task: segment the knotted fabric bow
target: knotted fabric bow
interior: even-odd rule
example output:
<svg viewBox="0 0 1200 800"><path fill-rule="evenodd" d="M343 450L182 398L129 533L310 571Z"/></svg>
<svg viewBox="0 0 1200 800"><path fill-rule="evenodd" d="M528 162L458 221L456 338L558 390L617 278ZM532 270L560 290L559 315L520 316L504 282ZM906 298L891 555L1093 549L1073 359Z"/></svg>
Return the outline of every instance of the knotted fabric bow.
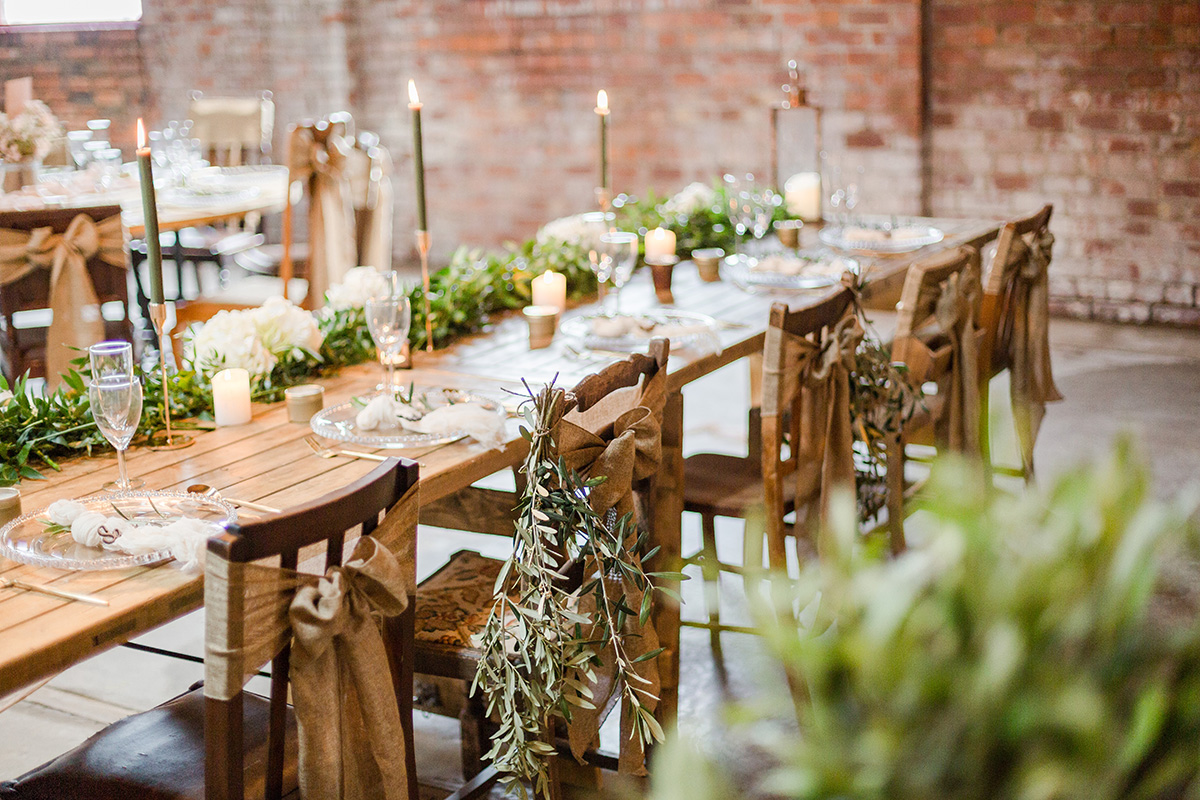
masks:
<svg viewBox="0 0 1200 800"><path fill-rule="evenodd" d="M342 280L347 271L356 264L354 213L349 182L346 174L347 164L352 145L334 129L320 139L312 126L300 125L291 130L289 145L289 185L299 180L307 182L310 188L309 221L309 261L308 265L309 299L319 304L329 286Z"/></svg>
<svg viewBox="0 0 1200 800"><path fill-rule="evenodd" d="M1061 400L1062 396L1055 385L1052 374L1048 332L1049 322L1049 307L1048 271L1054 239L1048 229L1042 229L1035 237L1014 283L1011 301L1013 329L1009 342L1008 361L1011 373L1010 393L1023 464L1028 474L1032 472L1034 446L1047 403Z"/></svg>
<svg viewBox="0 0 1200 800"><path fill-rule="evenodd" d="M768 327L764 349L766 356L763 371L763 415L780 415L788 409L801 391L805 409L804 418L819 426L813 437L802 431L802 439L816 444L813 452L804 454L820 462L819 508L823 519L834 490L840 487L854 487L853 436L850 403L850 375L854 368L856 351L864 333L855 315L851 314L840 320L832 330L815 339L790 333L776 326ZM797 479L796 496L798 502L812 493L804 483L811 473L799 468L795 474Z"/></svg>
<svg viewBox="0 0 1200 800"><path fill-rule="evenodd" d="M606 481L590 489L589 503L601 517L618 518L636 510L631 486L657 473L661 458L661 420L665 399L665 370L661 370L642 388L634 405L619 415L612 425L596 433L572 421L560 418L554 433L559 455L567 466L586 477L607 476ZM568 728L568 738L573 755L582 763L584 752L598 742L600 728L611 696L623 689L615 679L615 661L611 647L599 652L601 664L591 685L594 709L574 708ZM645 758L635 734L633 713L623 707L621 713L621 743L618 770L628 774L645 774ZM622 647L631 661L658 648L658 639L652 620L640 627L634 615L630 615L621 636ZM653 658L634 664L641 681L637 688L650 694L642 696L642 704L653 713L660 687L657 659ZM609 598L624 596L627 607L640 608L644 592L623 576L604 576ZM583 596L580 610L588 614L595 613L593 594ZM584 573L595 577L599 566L590 558Z"/></svg>
<svg viewBox="0 0 1200 800"><path fill-rule="evenodd" d="M408 608L406 569L383 543L390 514L371 537L362 537L345 567L333 567L322 577L256 564L236 564L211 556L206 563L206 621L205 696L226 700L233 698L256 667L269 659L291 639L290 677L299 737L299 778L302 797L336 800L390 800L407 797L405 741L388 659L377 616L396 616Z"/></svg>
<svg viewBox="0 0 1200 800"><path fill-rule="evenodd" d="M105 332L97 295L88 267L88 261L97 258L114 266L126 267L125 237L120 216L114 215L97 223L85 213L79 213L70 223L64 233L56 234L48 227L27 231L0 229L0 287L12 283L39 269L49 269L49 303L54 315L47 332L46 355L47 382L52 388L58 384L60 375L70 370L70 361L78 355L69 348L85 349L104 338Z"/></svg>
<svg viewBox="0 0 1200 800"><path fill-rule="evenodd" d="M947 407L943 408L938 421L940 436L946 442L951 450L968 453L979 453L979 424L980 402L978 379L978 331L975 323L980 293L978 273L975 269L969 268L949 276L943 284L934 309L934 321L949 343L952 353L949 373L939 381L939 393L948 392Z"/></svg>

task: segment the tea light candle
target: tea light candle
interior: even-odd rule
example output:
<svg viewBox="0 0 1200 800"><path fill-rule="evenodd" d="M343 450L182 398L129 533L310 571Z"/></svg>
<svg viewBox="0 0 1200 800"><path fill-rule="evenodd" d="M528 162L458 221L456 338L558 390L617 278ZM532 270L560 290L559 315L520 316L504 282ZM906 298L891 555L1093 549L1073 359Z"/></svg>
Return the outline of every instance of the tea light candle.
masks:
<svg viewBox="0 0 1200 800"><path fill-rule="evenodd" d="M531 284L533 306L551 306L562 312L566 307L566 278L564 274L549 270L541 275L533 278Z"/></svg>
<svg viewBox="0 0 1200 800"><path fill-rule="evenodd" d="M251 403L249 374L247 370L238 367L217 372L212 379L214 414L217 426L234 426L251 422Z"/></svg>
<svg viewBox="0 0 1200 800"><path fill-rule="evenodd" d="M12 487L0 488L0 527L21 515L21 498L19 489Z"/></svg>
<svg viewBox="0 0 1200 800"><path fill-rule="evenodd" d="M530 349L541 349L549 346L552 342L556 329L559 311L555 306L535 306L523 308L523 313L529 325L529 343Z"/></svg>
<svg viewBox="0 0 1200 800"><path fill-rule="evenodd" d="M661 261L669 261L676 256L676 236L672 231L659 227L647 232L644 239L645 257L648 263L656 260Z"/></svg>
<svg viewBox="0 0 1200 800"><path fill-rule="evenodd" d="M821 219L821 181L820 174L815 172L807 172L793 175L785 182L784 191L787 210L793 215L807 221L815 221Z"/></svg>
<svg viewBox="0 0 1200 800"><path fill-rule="evenodd" d="M288 412L289 421L293 422L306 423L319 411L323 408L324 387L316 384L304 384L290 387L285 390L285 399Z"/></svg>

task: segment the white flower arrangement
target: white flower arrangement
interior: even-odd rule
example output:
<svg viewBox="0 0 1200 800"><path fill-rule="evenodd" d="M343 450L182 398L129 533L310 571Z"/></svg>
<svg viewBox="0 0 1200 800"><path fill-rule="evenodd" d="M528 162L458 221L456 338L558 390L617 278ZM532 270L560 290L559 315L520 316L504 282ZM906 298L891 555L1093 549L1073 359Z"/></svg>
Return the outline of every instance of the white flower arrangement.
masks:
<svg viewBox="0 0 1200 800"><path fill-rule="evenodd" d="M717 203L718 197L716 191L711 186L698 182L693 182L662 204L662 211L666 214L676 214L688 217L698 212L710 209Z"/></svg>
<svg viewBox="0 0 1200 800"><path fill-rule="evenodd" d="M0 113L0 160L10 163L15 163L42 159L49 153L53 140L63 135L61 125L43 102L35 100L29 102L21 113L11 118Z"/></svg>
<svg viewBox="0 0 1200 800"><path fill-rule="evenodd" d="M372 266L359 266L348 271L341 283L330 286L326 293L326 307L334 311L364 308L369 298L386 292L387 284L383 274Z"/></svg>
<svg viewBox="0 0 1200 800"><path fill-rule="evenodd" d="M591 240L593 231L584 219L582 213L557 219L545 224L537 233L536 240L538 245L564 243L568 245L579 246L587 245Z"/></svg>
<svg viewBox="0 0 1200 800"><path fill-rule="evenodd" d="M244 368L254 376L267 375L279 361L318 354L324 338L312 313L281 297L272 297L260 308L241 310L222 310L204 324L192 338L192 362L202 373L228 368Z"/></svg>

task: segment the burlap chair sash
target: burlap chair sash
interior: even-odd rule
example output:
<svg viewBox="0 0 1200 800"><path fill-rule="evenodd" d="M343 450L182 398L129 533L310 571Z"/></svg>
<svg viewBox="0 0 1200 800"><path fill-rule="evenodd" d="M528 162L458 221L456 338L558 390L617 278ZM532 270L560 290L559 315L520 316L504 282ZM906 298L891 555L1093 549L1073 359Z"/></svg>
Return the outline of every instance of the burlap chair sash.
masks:
<svg viewBox="0 0 1200 800"><path fill-rule="evenodd" d="M69 348L85 349L105 337L104 325L95 288L87 266L90 259L97 258L114 266L126 267L125 237L120 215L115 215L98 223L86 214L80 213L70 223L64 233L56 234L48 227L28 231L0 229L0 286L8 285L40 269L49 271L49 300L53 315L47 334L46 354L47 378L52 387L57 385L59 375L70 370L70 361L78 355Z"/></svg>
<svg viewBox="0 0 1200 800"><path fill-rule="evenodd" d="M1010 367L1010 393L1023 464L1027 471L1032 469L1034 446L1047 402L1060 401L1062 397L1053 380L1049 342L1049 304L1048 271L1054 239L1049 230L1043 229L1035 237L1013 285L1012 306L1012 329L1007 356Z"/></svg>
<svg viewBox="0 0 1200 800"><path fill-rule="evenodd" d="M939 436L954 452L979 453L979 429L980 397L978 381L978 353L980 332L975 324L981 289L976 269L967 269L950 275L941 287L932 319L936 330L946 343L935 352L925 346L930 362L940 360L948 347L950 357L949 370L939 382L939 395L945 394L947 399L937 421Z"/></svg>
<svg viewBox="0 0 1200 800"><path fill-rule="evenodd" d="M407 796L407 775L401 721L378 616L396 616L408 608L406 569L380 538L362 537L345 567L331 567L323 577L257 564L236 564L212 556L206 563L206 622L205 696L223 700L233 699L253 672L291 641L290 677L299 736L299 774L302 797L346 799L351 800L390 800ZM380 532L390 523L386 517Z"/></svg>
<svg viewBox="0 0 1200 800"><path fill-rule="evenodd" d="M300 125L291 130L289 145L289 182L302 181L309 183L310 197L308 231L310 251L308 269L309 297L322 298L330 285L340 282L348 270L356 265L354 212L347 169L352 144L336 131L330 131L321 141L312 126Z"/></svg>

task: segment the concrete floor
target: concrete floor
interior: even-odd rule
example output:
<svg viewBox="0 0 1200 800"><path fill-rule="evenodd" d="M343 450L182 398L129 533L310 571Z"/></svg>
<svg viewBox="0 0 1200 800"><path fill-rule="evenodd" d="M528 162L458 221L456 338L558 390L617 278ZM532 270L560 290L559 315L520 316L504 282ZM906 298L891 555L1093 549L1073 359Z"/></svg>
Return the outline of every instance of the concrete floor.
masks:
<svg viewBox="0 0 1200 800"><path fill-rule="evenodd" d="M1056 380L1066 400L1049 408L1037 447L1038 472L1043 481L1104 450L1121 431L1133 431L1152 466L1157 494L1165 498L1200 480L1200 331L1140 328L1057 320L1051 325ZM0 779L15 776L70 748L109 723L174 696L201 678L201 667L118 648L68 670L0 716ZM768 669L753 637L726 633L729 683L722 691L705 630L684 629L680 725L702 742L716 722L717 699L723 695L744 696L746 687ZM745 407L746 386L745 366L734 365L690 386L686 394L686 443L690 450L744 451L745 417L728 409ZM423 784L450 789L459 781L457 729L454 720L421 714L417 722L419 775ZM198 612L144 636L145 643L198 654L202 652L203 618ZM465 542L450 532L429 531L420 538L418 573L429 574ZM1002 376L992 388L999 413L993 425L997 460L1016 461L1006 414L1007 389ZM737 577L724 576L722 593L725 622L744 620L738 599ZM723 560L733 560L739 550L740 522L718 520ZM698 580L685 585L685 617L700 618L703 609ZM696 550L699 539L698 518L685 519L685 553ZM504 555L505 542L495 539L484 544L490 555Z"/></svg>

